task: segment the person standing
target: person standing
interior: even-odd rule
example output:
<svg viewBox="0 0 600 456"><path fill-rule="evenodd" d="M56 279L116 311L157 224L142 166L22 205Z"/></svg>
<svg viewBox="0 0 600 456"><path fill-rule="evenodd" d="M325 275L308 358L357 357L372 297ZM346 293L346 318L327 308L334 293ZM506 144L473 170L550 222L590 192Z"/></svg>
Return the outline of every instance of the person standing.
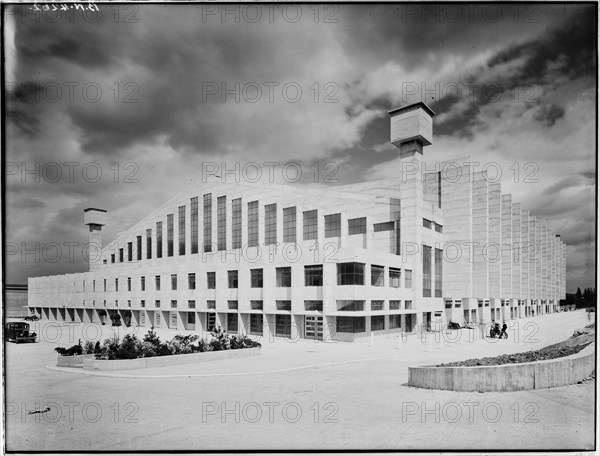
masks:
<svg viewBox="0 0 600 456"><path fill-rule="evenodd" d="M508 338L507 329L507 325L504 321L502 327L502 331L500 335L501 339L502 337L506 339Z"/></svg>

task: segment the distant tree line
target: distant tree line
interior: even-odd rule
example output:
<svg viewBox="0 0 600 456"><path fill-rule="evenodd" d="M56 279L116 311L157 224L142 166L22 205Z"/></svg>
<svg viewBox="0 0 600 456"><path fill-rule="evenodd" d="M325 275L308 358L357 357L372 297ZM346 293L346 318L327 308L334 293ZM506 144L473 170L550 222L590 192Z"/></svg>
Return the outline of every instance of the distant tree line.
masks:
<svg viewBox="0 0 600 456"><path fill-rule="evenodd" d="M584 288L583 294L579 286L576 293L566 293L566 299L560 301L561 305L572 305L574 304L576 308L585 308L596 307L597 300L596 289L594 288Z"/></svg>

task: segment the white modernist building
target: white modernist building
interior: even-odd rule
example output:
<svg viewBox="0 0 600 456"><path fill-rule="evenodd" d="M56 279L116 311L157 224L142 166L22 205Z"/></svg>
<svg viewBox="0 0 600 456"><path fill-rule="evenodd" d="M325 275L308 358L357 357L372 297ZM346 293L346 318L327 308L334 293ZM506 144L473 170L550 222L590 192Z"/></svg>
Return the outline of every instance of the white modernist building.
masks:
<svg viewBox="0 0 600 456"><path fill-rule="evenodd" d="M468 166L443 166L441 172L424 172L423 147L431 144L433 112L422 102L391 111L391 142L399 148L402 163L397 178L319 189L302 186L215 182L193 185L123 232L112 242L102 247L102 228L107 222L107 211L93 208L85 209L85 224L89 226L91 250L89 272L28 279L30 311L57 321L98 322L116 313L133 325L205 332L217 325L228 331L256 335L350 341L366 335L433 327L448 322L485 322L520 318L558 311L560 299L565 296L566 244L481 172L471 172Z"/></svg>

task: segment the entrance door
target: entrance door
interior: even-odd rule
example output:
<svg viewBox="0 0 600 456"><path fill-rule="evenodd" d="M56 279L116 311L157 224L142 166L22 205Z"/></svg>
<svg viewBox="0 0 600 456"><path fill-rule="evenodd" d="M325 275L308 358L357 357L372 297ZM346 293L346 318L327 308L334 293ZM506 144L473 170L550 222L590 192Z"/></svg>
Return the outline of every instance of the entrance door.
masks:
<svg viewBox="0 0 600 456"><path fill-rule="evenodd" d="M311 316L307 315L305 318L305 338L319 340L323 340L323 317L319 316Z"/></svg>

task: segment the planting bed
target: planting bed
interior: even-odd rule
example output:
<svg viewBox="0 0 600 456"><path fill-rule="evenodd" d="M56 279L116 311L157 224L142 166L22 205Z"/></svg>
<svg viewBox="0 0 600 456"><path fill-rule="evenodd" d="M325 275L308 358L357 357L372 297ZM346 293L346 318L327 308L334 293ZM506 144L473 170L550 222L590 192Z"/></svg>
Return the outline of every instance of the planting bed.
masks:
<svg viewBox="0 0 600 456"><path fill-rule="evenodd" d="M462 361L440 364L435 367L461 367L484 366L491 366L509 364L527 363L529 362L554 359L569 356L577 353L584 349L589 343L566 347L560 347L548 349L544 349L508 355L506 354L494 357L489 357L478 359L470 359Z"/></svg>

